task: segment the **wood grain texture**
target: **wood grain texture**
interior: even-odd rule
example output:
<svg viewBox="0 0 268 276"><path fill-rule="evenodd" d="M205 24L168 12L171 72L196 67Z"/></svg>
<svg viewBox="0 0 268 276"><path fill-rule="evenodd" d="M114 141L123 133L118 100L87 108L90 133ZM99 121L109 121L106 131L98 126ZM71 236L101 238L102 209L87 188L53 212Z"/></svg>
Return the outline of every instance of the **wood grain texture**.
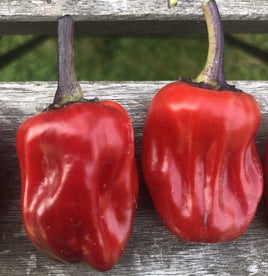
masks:
<svg viewBox="0 0 268 276"><path fill-rule="evenodd" d="M170 234L162 224L155 211L151 200L140 172L140 191L137 214L131 238L125 253L115 268L103 275L267 275L268 269L268 217L262 200L256 216L246 233L240 238L233 242L217 244L191 243L182 241ZM52 101L56 87L56 82L28 82L24 83L1 83L0 138L0 275L68 275L72 276L95 275L102 275L84 264L65 265L56 263L47 259L38 252L29 241L25 233L20 212L20 178L15 146L16 130L23 120L42 111ZM143 125L151 98L166 82L82 82L81 85L87 98L98 96L102 99L112 99L117 101L126 108L132 120L135 134L136 149L139 169L141 173L140 155ZM261 106L262 120L256 139L258 151L262 159L265 145L268 139L268 82L250 82L234 82L236 86L253 95Z"/></svg>
<svg viewBox="0 0 268 276"><path fill-rule="evenodd" d="M33 34L31 33L55 34L57 29L56 21L58 17L67 14L72 15L76 21L76 33L99 34L163 34L186 33L201 33L206 32L203 14L201 8L202 0L195 1L191 0L178 0L177 6L173 9L168 9L167 4L167 0L144 1L140 0L103 0L94 1L82 0L52 0L50 4L48 0L4 0L0 2L0 34ZM226 33L260 33L267 32L268 26L268 1L264 0L243 0L239 1L227 0L217 0Z"/></svg>

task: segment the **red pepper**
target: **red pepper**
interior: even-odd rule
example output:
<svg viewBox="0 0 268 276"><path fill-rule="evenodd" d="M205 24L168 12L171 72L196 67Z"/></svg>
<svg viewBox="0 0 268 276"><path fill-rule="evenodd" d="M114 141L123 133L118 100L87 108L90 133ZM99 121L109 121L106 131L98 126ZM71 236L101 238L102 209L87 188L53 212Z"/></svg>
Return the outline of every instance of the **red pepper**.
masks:
<svg viewBox="0 0 268 276"><path fill-rule="evenodd" d="M263 167L264 173L264 183L265 181L264 190L264 197L265 197L267 213L268 213L268 144L267 142L264 156L264 163Z"/></svg>
<svg viewBox="0 0 268 276"><path fill-rule="evenodd" d="M165 226L175 235L184 240L206 242L217 242L234 240L240 236L248 227L254 216L263 191L263 180L261 164L254 141L261 117L258 105L253 97L227 84L224 77L223 66L224 39L220 17L215 0L203 2L203 10L208 24L209 40L209 52L206 66L198 77L191 81L183 80L166 85L155 96L150 104L145 125L142 148L142 164L144 177L156 209Z"/></svg>
<svg viewBox="0 0 268 276"><path fill-rule="evenodd" d="M133 128L127 112L117 103L110 101L87 101L83 99L82 90L77 82L74 69L73 46L73 22L70 16L66 16L59 19L59 67L59 83L54 102L50 109L40 114L33 116L22 123L18 130L17 137L17 150L20 164L22 188L21 195L21 206L23 219L26 231L33 244L44 254L53 259L65 262L75 262L82 261L101 271L111 269L117 262L125 249L130 236L137 205L138 187L138 176L134 148Z"/></svg>

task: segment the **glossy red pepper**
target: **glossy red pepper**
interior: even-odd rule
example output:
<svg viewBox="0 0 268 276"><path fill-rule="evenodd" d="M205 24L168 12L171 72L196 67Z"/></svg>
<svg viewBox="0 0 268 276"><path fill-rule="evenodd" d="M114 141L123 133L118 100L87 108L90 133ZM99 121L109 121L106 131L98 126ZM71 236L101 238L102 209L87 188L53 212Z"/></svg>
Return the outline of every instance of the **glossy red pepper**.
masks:
<svg viewBox="0 0 268 276"><path fill-rule="evenodd" d="M264 197L265 197L267 213L268 213L268 143L267 143L264 156L264 162L263 166L264 174L264 183L265 181L264 190Z"/></svg>
<svg viewBox="0 0 268 276"><path fill-rule="evenodd" d="M81 91L76 79L73 67L72 48L72 20L68 15L59 19L59 84L54 103L51 109L30 118L23 122L17 132L17 150L20 164L22 188L21 195L21 208L26 231L33 244L44 254L53 259L65 262L75 262L82 261L97 269L102 271L110 269L116 264L125 249L130 236L137 205L138 187L138 176L134 148L133 128L127 112L118 104L111 101L91 102L61 103L73 96L82 98ZM72 95L67 94L73 89Z"/></svg>
<svg viewBox="0 0 268 276"><path fill-rule="evenodd" d="M203 2L203 8L208 25L210 45L207 64L199 76L193 81L181 81L168 84L157 93L150 104L144 129L142 149L142 164L144 177L156 209L165 226L175 235L184 240L206 242L217 242L234 240L240 236L248 227L254 216L263 191L263 179L261 165L255 144L255 137L261 118L259 107L253 97L228 85L225 80L223 72L223 33L221 29L220 18L216 4L214 0Z"/></svg>

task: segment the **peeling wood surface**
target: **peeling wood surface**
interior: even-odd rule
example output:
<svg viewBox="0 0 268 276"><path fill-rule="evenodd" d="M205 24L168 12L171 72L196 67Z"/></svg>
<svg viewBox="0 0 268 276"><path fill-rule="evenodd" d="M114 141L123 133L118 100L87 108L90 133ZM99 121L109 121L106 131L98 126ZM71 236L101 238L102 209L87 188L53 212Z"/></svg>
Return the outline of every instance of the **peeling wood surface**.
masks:
<svg viewBox="0 0 268 276"><path fill-rule="evenodd" d="M105 273L99 273L84 264L65 265L56 263L42 256L29 241L25 233L20 212L20 178L15 146L16 131L20 123L26 118L42 111L52 100L57 86L56 82L27 82L23 83L0 83L1 98L0 121L0 258L0 275L68 275L72 276L95 275L268 275L268 217L262 200L256 216L246 233L234 242L215 244L193 243L181 241L169 233L162 224L155 211L151 200L140 173L140 191L138 209L131 238L125 253L113 270ZM139 169L141 173L140 159L142 132L147 110L152 97L166 82L82 82L81 85L87 98L98 96L102 99L112 99L124 106L129 113L132 120L135 134L136 148ZM268 138L268 82L252 82L243 81L234 83L239 88L253 95L259 103L262 115L262 121L256 137L256 141L259 154L263 158L264 148Z"/></svg>
<svg viewBox="0 0 268 276"><path fill-rule="evenodd" d="M202 0L195 1L191 0L178 0L177 6L173 9L167 8L167 0L141 1L143 0L100 0L96 1L80 0L29 0L25 1L17 0L4 0L0 2L0 34L41 34L56 34L57 26L57 18L66 14L72 15L77 23L76 25L77 33L97 34L163 34L186 33L202 33L206 32L203 14L201 8ZM267 32L268 26L268 1L264 0L248 0L244 1L222 0L217 1L223 21L224 27L226 33L262 33Z"/></svg>

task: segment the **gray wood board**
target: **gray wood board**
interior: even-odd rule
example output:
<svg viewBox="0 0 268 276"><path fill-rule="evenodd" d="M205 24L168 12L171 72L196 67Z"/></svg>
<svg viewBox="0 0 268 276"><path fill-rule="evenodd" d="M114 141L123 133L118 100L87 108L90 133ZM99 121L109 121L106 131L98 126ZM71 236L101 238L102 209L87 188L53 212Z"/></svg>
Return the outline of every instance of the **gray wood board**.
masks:
<svg viewBox="0 0 268 276"><path fill-rule="evenodd" d="M203 14L201 8L203 0L196 1L188 0L178 0L177 6L173 9L167 8L167 0L144 1L140 0L100 0L96 1L80 0L52 0L50 4L48 0L29 0L25 1L13 0L4 0L0 2L0 34L56 34L57 26L57 18L66 14L72 15L77 22L76 27L76 32L98 35L109 34L163 34L186 33L202 33L206 32ZM268 1L264 0L242 0L238 1L228 0L217 0L226 33L266 33L268 28Z"/></svg>
<svg viewBox="0 0 268 276"><path fill-rule="evenodd" d="M244 235L235 241L227 243L213 244L184 242L169 233L163 225L155 211L150 197L142 178L140 161L142 132L148 106L154 94L168 82L161 81L157 82L80 82L86 97L91 98L97 96L103 99L112 99L124 106L129 113L132 120L135 133L136 150L140 175L140 192L137 213L130 241L124 254L117 265L104 275L268 275L268 216L266 212L264 200L261 202L258 212L252 223ZM13 83L0 83L1 96L0 125L0 275L78 275L103 275L82 263L67 265L59 264L46 258L38 252L28 239L25 233L20 212L20 183L19 168L16 154L15 141L17 128L23 120L42 111L52 101L57 84L53 82L31 82ZM256 142L259 153L262 159L268 136L268 82L233 81L236 86L253 95L259 103L262 114L262 121L256 137Z"/></svg>

